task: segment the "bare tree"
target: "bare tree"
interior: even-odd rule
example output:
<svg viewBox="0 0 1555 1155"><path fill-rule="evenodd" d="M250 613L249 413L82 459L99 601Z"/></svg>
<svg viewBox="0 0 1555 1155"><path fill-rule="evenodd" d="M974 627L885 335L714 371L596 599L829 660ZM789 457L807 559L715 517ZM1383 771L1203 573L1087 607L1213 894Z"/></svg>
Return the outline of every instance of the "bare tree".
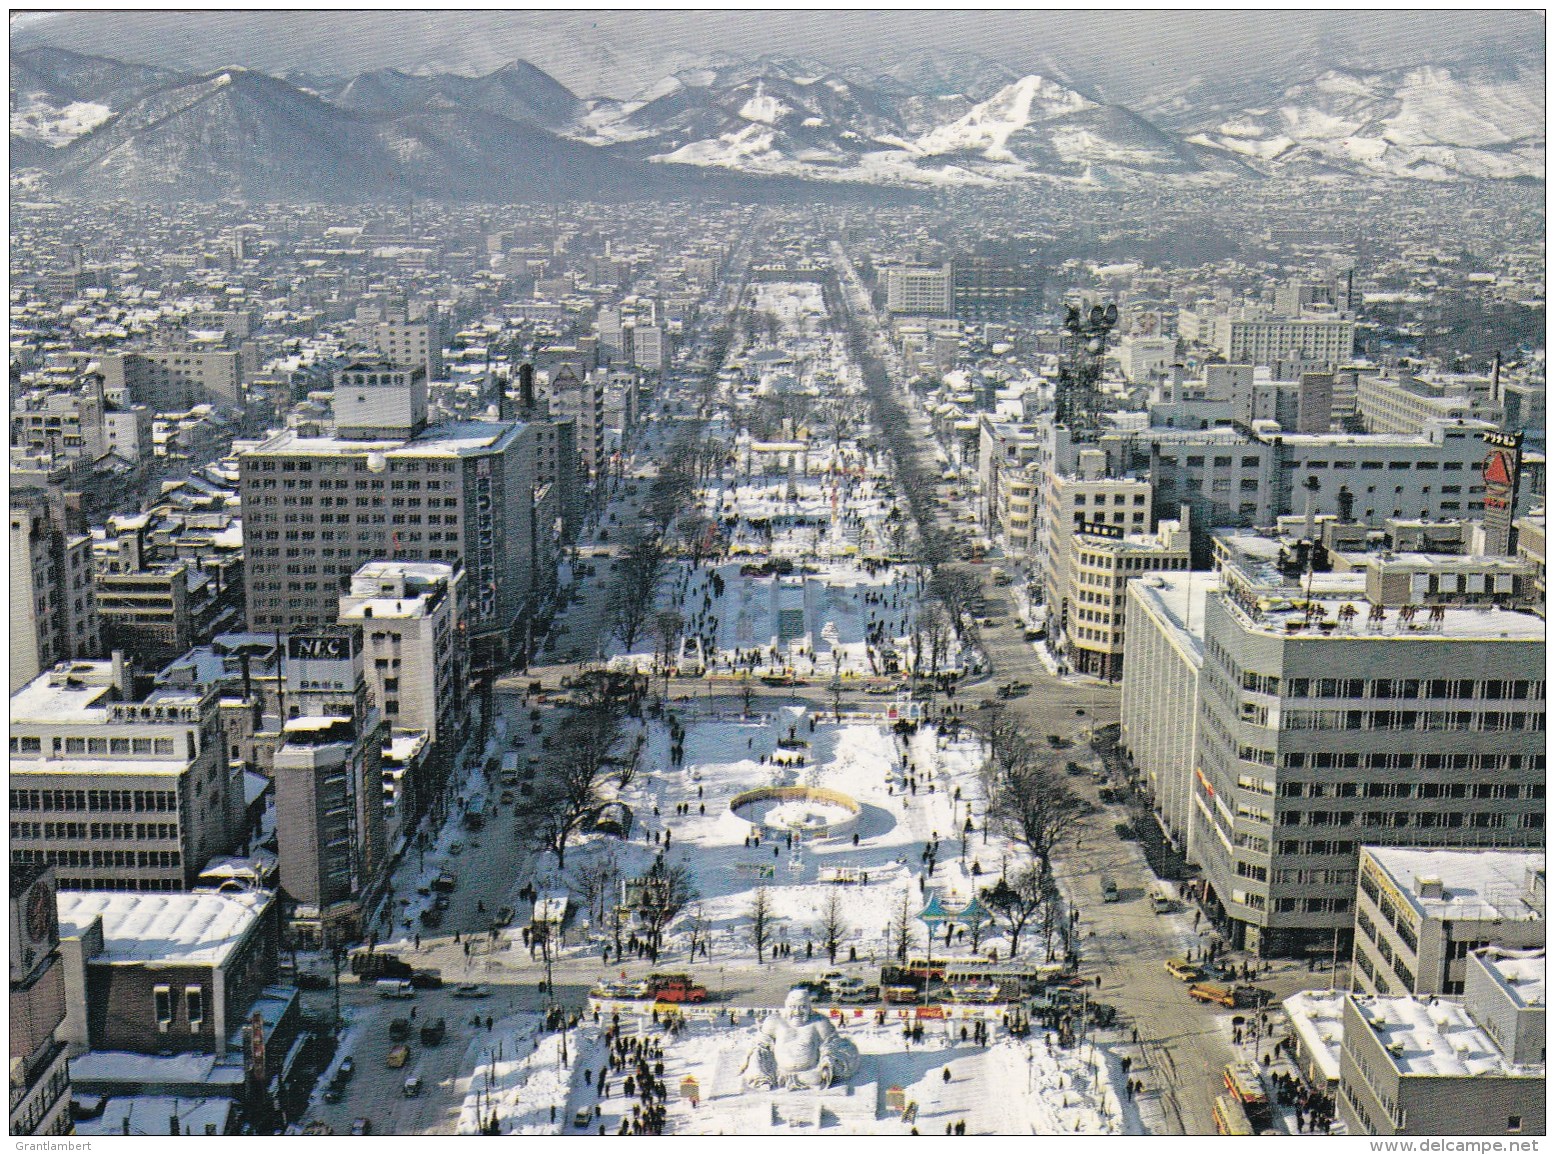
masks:
<svg viewBox="0 0 1555 1155"><path fill-rule="evenodd" d="M749 929L750 940L756 951L759 963L764 962L763 952L771 939L774 919L772 912L769 892L765 886L758 885L753 893L752 902L748 913L750 922Z"/></svg>
<svg viewBox="0 0 1555 1155"><path fill-rule="evenodd" d="M753 682L748 671L741 680L742 717L749 717L755 694Z"/></svg>
<svg viewBox="0 0 1555 1155"><path fill-rule="evenodd" d="M655 614L653 621L653 634L657 643L657 654L661 670L668 679L669 669L674 663L679 643L684 630L685 622L684 616L678 611L671 609L664 609Z"/></svg>
<svg viewBox="0 0 1555 1155"><path fill-rule="evenodd" d="M619 577L613 592L611 612L615 631L627 650L632 649L646 622L653 603L664 565L663 541L660 534L639 532L632 535L618 567Z"/></svg>
<svg viewBox="0 0 1555 1155"><path fill-rule="evenodd" d="M844 919L840 895L835 887L829 890L821 911L821 920L817 928L817 932L827 953L829 962L835 964L837 953L849 928Z"/></svg>
<svg viewBox="0 0 1555 1155"><path fill-rule="evenodd" d="M598 707L573 712L559 727L557 747L525 811L526 825L539 845L557 856L559 870L565 870L565 851L572 838L603 802L602 789L606 772L605 759L619 734L619 722L606 708Z"/></svg>
<svg viewBox="0 0 1555 1155"><path fill-rule="evenodd" d="M619 787L624 790L635 778L641 767L646 741L645 734L639 731L633 741L628 753L615 764L615 777Z"/></svg>
<svg viewBox="0 0 1555 1155"><path fill-rule="evenodd" d="M981 595L981 582L969 568L958 565L942 565L936 568L930 581L930 590L945 608L956 636L962 638L972 619L972 606Z"/></svg>
<svg viewBox="0 0 1555 1155"><path fill-rule="evenodd" d="M689 870L685 865L669 865L661 854L640 881L642 885L637 909L639 917L647 929L649 942L648 948L651 960L657 961L664 931L685 906L699 896Z"/></svg>
<svg viewBox="0 0 1555 1155"><path fill-rule="evenodd" d="M608 902L615 894L621 875L619 860L613 848L603 854L578 866L571 876L569 887L579 906L586 910L597 925L603 924Z"/></svg>
<svg viewBox="0 0 1555 1155"><path fill-rule="evenodd" d="M899 963L905 965L911 945L913 916L909 891L903 890L899 906L893 911L891 923L888 928L888 939L894 940L896 954Z"/></svg>
<svg viewBox="0 0 1555 1155"><path fill-rule="evenodd" d="M1031 761L1015 767L999 781L990 797L988 821L1001 833L1022 845L1033 856L1043 878L1050 876L1052 859L1057 849L1077 834L1079 819L1089 812L1089 805L1070 788L1062 771L1050 763Z"/></svg>
<svg viewBox="0 0 1555 1155"><path fill-rule="evenodd" d="M1028 865L1016 868L1009 876L1001 876L994 886L984 889L981 896L984 903L999 920L1009 937L1009 953L1012 958L1018 953L1020 937L1029 922L1041 912L1045 906L1052 905L1051 899L1056 893L1050 879L1045 883L1036 867Z"/></svg>
<svg viewBox="0 0 1555 1155"><path fill-rule="evenodd" d="M916 627L921 630L928 646L931 674L937 674L947 658L950 636L948 617L939 599L929 599L917 614Z"/></svg>

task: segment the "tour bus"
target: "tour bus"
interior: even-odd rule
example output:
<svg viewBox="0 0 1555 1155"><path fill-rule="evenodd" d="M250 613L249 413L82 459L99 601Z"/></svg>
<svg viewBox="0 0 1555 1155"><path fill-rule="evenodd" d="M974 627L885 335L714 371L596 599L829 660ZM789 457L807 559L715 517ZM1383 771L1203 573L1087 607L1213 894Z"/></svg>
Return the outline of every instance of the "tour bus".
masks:
<svg viewBox="0 0 1555 1155"><path fill-rule="evenodd" d="M1217 1095L1214 1101L1212 1111L1217 1133L1229 1136L1252 1136L1256 1133L1241 1103L1233 1097L1226 1095Z"/></svg>
<svg viewBox="0 0 1555 1155"><path fill-rule="evenodd" d="M517 786L519 779L519 755L517 751L508 751L503 754L501 762L501 783L505 786Z"/></svg>
<svg viewBox="0 0 1555 1155"><path fill-rule="evenodd" d="M905 966L889 965L882 968L881 977L882 986L909 986L921 992L927 982L930 994L937 994L942 986L961 987L979 984L996 984L1001 998L1017 999L1032 992L1039 986L1043 976L1040 972L1047 969L1010 961L995 961L983 958L928 959L910 956Z"/></svg>

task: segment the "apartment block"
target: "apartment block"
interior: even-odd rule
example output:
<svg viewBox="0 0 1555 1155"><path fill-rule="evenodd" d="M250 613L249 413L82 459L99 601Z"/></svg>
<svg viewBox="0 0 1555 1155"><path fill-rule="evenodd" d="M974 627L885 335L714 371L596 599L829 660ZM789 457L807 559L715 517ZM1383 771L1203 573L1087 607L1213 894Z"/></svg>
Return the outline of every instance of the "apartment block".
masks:
<svg viewBox="0 0 1555 1155"><path fill-rule="evenodd" d="M892 314L951 316L954 303L954 289L952 267L947 264L939 267L899 266L887 266L880 271L886 290L886 311Z"/></svg>

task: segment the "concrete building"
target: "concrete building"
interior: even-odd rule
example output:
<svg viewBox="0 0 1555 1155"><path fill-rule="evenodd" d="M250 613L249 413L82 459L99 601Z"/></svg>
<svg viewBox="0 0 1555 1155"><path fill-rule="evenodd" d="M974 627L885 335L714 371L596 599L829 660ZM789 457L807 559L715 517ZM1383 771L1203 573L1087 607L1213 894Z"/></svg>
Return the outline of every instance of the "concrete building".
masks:
<svg viewBox="0 0 1555 1155"><path fill-rule="evenodd" d="M100 368L107 391L127 390L132 402L146 405L156 412L187 410L202 403L213 403L233 407L242 406L248 374L241 351L188 349L151 349L105 353L101 357Z"/></svg>
<svg viewBox="0 0 1555 1155"><path fill-rule="evenodd" d="M155 1055L171 1053L227 1054L230 1038L261 991L274 980L278 969L278 927L274 892L260 890L243 893L127 894L60 891L58 917L69 1012L60 1033L74 1055L90 1050Z"/></svg>
<svg viewBox="0 0 1555 1155"><path fill-rule="evenodd" d="M93 586L94 570L90 535L65 533L65 513L60 503L42 490L12 486L10 505L10 692L14 692L62 659L94 656L101 652L101 633Z"/></svg>
<svg viewBox="0 0 1555 1155"><path fill-rule="evenodd" d="M1272 428L1251 433L1229 429L1187 430L1150 430L1102 437L1102 448L1131 472L1148 470L1153 485L1154 517L1173 516L1181 502L1190 505L1193 522L1205 536L1212 527L1272 525L1278 516L1294 514L1352 511L1347 519L1379 529L1388 519L1464 520L1484 513L1484 487L1477 469L1486 452L1481 437L1491 428L1483 423L1430 424L1421 434L1288 434ZM1199 557L1208 542L1195 538Z"/></svg>
<svg viewBox="0 0 1555 1155"><path fill-rule="evenodd" d="M428 309L413 318L406 308L368 306L358 310L358 324L354 331L355 339L396 365L423 368L427 382L445 380L445 367L443 357L444 329L441 318L435 308Z"/></svg>
<svg viewBox="0 0 1555 1155"><path fill-rule="evenodd" d="M1212 911L1232 943L1259 953L1277 956L1349 946L1359 844L1532 848L1544 846L1544 621L1531 614L1499 609L1436 607L1417 618L1397 607L1367 606L1362 574L1313 575L1308 612L1293 607L1310 597L1301 577L1284 578L1271 556L1222 541L1220 573L1224 588L1206 598L1197 763L1193 780L1194 838Z"/></svg>
<svg viewBox="0 0 1555 1155"><path fill-rule="evenodd" d="M11 698L10 818L12 867L53 863L63 888L81 890L179 891L190 886L210 857L229 853L245 822L242 770L226 760L216 692L160 688L141 701L131 700L125 663L118 657L111 661L63 663L30 682Z"/></svg>
<svg viewBox="0 0 1555 1155"><path fill-rule="evenodd" d="M1391 375L1384 372L1358 374L1356 408L1369 433L1420 434L1433 422L1481 421L1499 426L1503 416L1502 408L1493 395L1491 378L1464 374L1440 375Z"/></svg>
<svg viewBox="0 0 1555 1155"><path fill-rule="evenodd" d="M66 1135L71 1133L71 1089L67 1048L58 1031L66 1019L65 975L60 954L54 870L48 865L34 864L13 868L10 875L10 1088L9 1135Z"/></svg>
<svg viewBox="0 0 1555 1155"><path fill-rule="evenodd" d="M1533 567L1533 593L1535 612L1543 616L1545 612L1546 585L1545 520L1541 507L1540 512L1514 520L1517 557Z"/></svg>
<svg viewBox="0 0 1555 1155"><path fill-rule="evenodd" d="M1464 1003L1472 1009L1476 1021L1495 1044L1498 1050L1515 1064L1544 1066L1545 1060L1545 948L1517 950L1494 946L1488 946L1470 953L1467 958Z"/></svg>
<svg viewBox="0 0 1555 1155"><path fill-rule="evenodd" d="M1208 573L1153 573L1127 583L1125 626L1128 645L1123 652L1120 740L1133 765L1147 785L1155 813L1174 847L1191 861L1197 860L1191 841L1196 827L1191 821L1192 776L1197 743L1199 681L1203 660L1204 599L1220 587L1219 579Z"/></svg>
<svg viewBox="0 0 1555 1155"><path fill-rule="evenodd" d="M1425 1003L1411 997L1345 996L1338 1108L1347 1133L1358 1135L1543 1135L1546 1124L1544 1063L1522 1064L1512 1061L1475 1021L1472 1007L1437 998Z"/></svg>
<svg viewBox="0 0 1555 1155"><path fill-rule="evenodd" d="M886 311L892 314L951 316L954 303L954 291L952 267L947 264L939 267L901 266L887 266L879 271L886 288Z"/></svg>
<svg viewBox="0 0 1555 1155"><path fill-rule="evenodd" d="M364 669L373 698L391 727L425 730L433 743L456 738L462 713L465 662L457 624L464 617L463 570L443 563L371 562L359 569L353 578L350 592L340 597L339 621L362 632Z"/></svg>
<svg viewBox="0 0 1555 1155"><path fill-rule="evenodd" d="M340 597L339 623L361 630L364 671L373 700L391 731L421 731L432 746L431 756L414 760L424 776L401 781L397 796L410 804L400 808L401 817L408 820L423 812L442 788L452 756L464 736L467 658L458 624L465 617L463 570L437 563L378 562L365 564L353 578L351 592Z"/></svg>
<svg viewBox="0 0 1555 1155"><path fill-rule="evenodd" d="M1043 579L1043 594L1054 638L1066 628L1065 613L1071 586L1071 563L1076 536L1088 528L1107 534L1147 534L1151 527L1151 482L1139 478L1109 473L1106 455L1096 448L1080 448L1072 472L1050 467L1042 473L1039 553Z"/></svg>
<svg viewBox="0 0 1555 1155"><path fill-rule="evenodd" d="M1126 380L1132 384L1144 384L1167 378L1176 359L1176 339L1172 337L1131 335L1119 341L1113 353Z"/></svg>
<svg viewBox="0 0 1555 1155"><path fill-rule="evenodd" d="M428 377L420 364L408 365L391 361L358 359L336 371L332 405L337 436L356 440L366 440L413 437L427 427Z"/></svg>
<svg viewBox="0 0 1555 1155"><path fill-rule="evenodd" d="M1517 949L1544 947L1544 853L1480 849L1453 850L1362 846L1360 856L1351 988L1367 994L1464 995L1469 954L1488 945ZM1518 788L1488 784L1482 788L1485 798Z"/></svg>
<svg viewBox="0 0 1555 1155"><path fill-rule="evenodd" d="M1354 355L1355 325L1353 321L1329 316L1267 317L1236 311L1215 318L1208 343L1229 362L1269 366L1281 359L1299 356L1308 361L1338 367Z"/></svg>
<svg viewBox="0 0 1555 1155"><path fill-rule="evenodd" d="M135 464L153 455L152 435L153 411L148 405L119 402L105 395L105 391L90 384L79 390L29 393L12 406L12 445L38 452L84 456L94 462L111 453L127 463ZM98 383L101 375L93 375Z"/></svg>
<svg viewBox="0 0 1555 1155"><path fill-rule="evenodd" d="M604 465L606 438L604 377L597 374L583 373L574 365L562 363L540 388L540 399L545 403L551 418L572 422L581 481L597 483Z"/></svg>
<svg viewBox="0 0 1555 1155"><path fill-rule="evenodd" d="M288 429L240 455L248 624L255 632L293 631L336 622L340 597L364 563L383 560L463 563L469 590L466 628L475 665L497 665L522 637L522 617L554 582L554 571L536 569L534 527L536 431L523 423L460 422L428 427L406 438L375 440L302 436Z"/></svg>
<svg viewBox="0 0 1555 1155"><path fill-rule="evenodd" d="M381 886L387 862L382 797L382 750L387 730L368 690L359 635L355 630L335 628L287 636L284 671L286 716L281 722L282 740L272 759L281 886L287 901L286 926L291 940L317 944L351 941L363 933L366 909Z"/></svg>
<svg viewBox="0 0 1555 1155"><path fill-rule="evenodd" d="M1190 559L1188 514L1185 509L1180 520L1161 520L1154 533L1126 533L1111 525L1087 522L1080 525L1069 542L1068 588L1057 608L1062 635L1055 639L1071 668L1111 681L1120 678L1123 672L1126 614L1126 588L1132 579L1154 571L1187 571Z"/></svg>

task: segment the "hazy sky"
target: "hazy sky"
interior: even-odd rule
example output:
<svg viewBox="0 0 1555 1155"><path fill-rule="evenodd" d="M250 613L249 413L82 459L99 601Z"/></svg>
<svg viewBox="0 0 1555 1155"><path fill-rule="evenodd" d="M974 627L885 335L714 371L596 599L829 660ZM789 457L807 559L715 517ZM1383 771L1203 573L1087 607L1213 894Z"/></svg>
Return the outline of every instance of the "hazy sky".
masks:
<svg viewBox="0 0 1555 1155"><path fill-rule="evenodd" d="M386 66L408 70L487 71L517 57L533 61L581 94L625 95L698 55L721 51L747 56L765 53L812 57L834 64L888 65L894 57L929 47L978 53L1023 71L1040 71L1056 63L1075 80L1096 86L1118 100L1182 83L1194 75L1234 78L1265 70L1314 72L1331 63L1373 68L1482 55L1543 65L1543 13L1533 10L1320 12L1084 10L779 10L769 9L709 11L603 10L468 11L464 10L206 11L73 11L17 14L12 19L13 47L41 43L177 68L204 69L239 63L273 72L298 69L345 75Z"/></svg>

